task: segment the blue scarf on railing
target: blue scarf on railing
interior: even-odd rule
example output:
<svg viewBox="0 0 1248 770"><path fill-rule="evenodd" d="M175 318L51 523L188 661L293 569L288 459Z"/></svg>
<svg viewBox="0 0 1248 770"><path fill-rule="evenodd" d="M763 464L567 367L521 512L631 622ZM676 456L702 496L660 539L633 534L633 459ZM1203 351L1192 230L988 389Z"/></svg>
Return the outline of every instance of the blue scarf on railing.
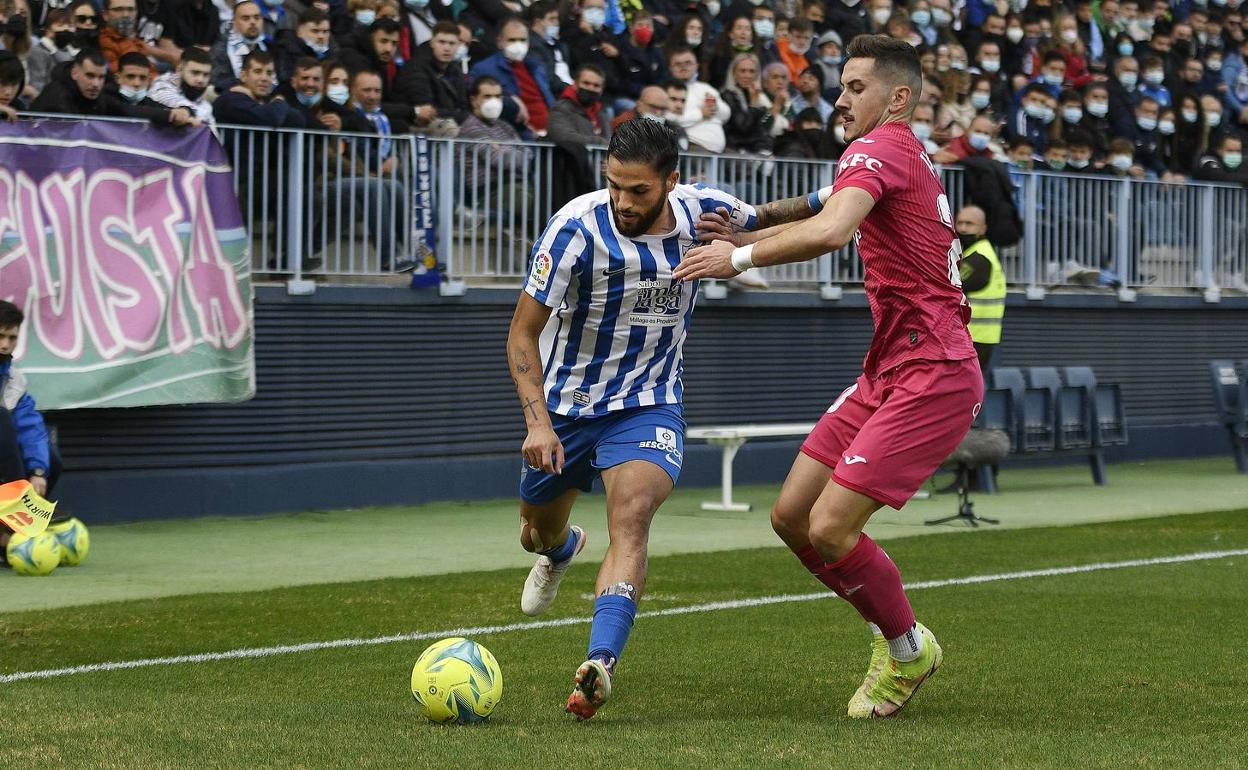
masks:
<svg viewBox="0 0 1248 770"><path fill-rule="evenodd" d="M378 133L384 137L380 147L380 158L384 160L389 157L392 149L392 142L389 138L391 135L391 127L389 119L379 107L374 111L370 111L359 105L358 109L363 116L374 126Z"/></svg>

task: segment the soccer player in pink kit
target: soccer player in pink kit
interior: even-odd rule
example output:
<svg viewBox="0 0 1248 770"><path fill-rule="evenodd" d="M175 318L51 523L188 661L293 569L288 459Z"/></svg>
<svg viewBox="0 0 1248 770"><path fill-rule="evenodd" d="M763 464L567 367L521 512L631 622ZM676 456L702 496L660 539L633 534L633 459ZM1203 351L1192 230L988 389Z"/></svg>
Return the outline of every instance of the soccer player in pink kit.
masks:
<svg viewBox="0 0 1248 770"><path fill-rule="evenodd" d="M842 75L844 90L836 105L844 117L847 145L832 190L811 195L827 201L819 212L805 221L732 236L689 251L674 274L678 279L728 278L747 268L805 261L855 241L865 267L865 284L875 328L862 375L838 396L805 441L772 510L772 527L818 580L852 604L873 629L872 656L866 679L849 701L848 716L866 718L894 715L942 662L942 651L931 631L917 622L896 567L884 551L862 531L872 514L884 505L900 509L967 434L983 394L982 377L966 326L969 315L959 276L960 244L946 194L924 148L907 124L921 92L922 78L917 52L909 44L880 35L860 35L851 42Z"/></svg>

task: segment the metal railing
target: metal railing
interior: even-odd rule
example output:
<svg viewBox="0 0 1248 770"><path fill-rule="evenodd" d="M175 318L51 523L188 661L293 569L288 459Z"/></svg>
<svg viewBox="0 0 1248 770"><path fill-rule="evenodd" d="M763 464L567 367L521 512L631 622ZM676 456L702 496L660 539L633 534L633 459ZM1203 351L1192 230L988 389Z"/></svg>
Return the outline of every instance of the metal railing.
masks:
<svg viewBox="0 0 1248 770"><path fill-rule="evenodd" d="M235 184L245 221L250 223L253 271L302 279L310 275L371 276L397 273L431 253L445 268L444 290L460 291L465 284L519 285L527 273L530 251L553 213L552 185L562 170L553 145L396 136L219 125L218 135L235 168ZM1216 299L1222 287L1248 290L1245 273L1248 268L1248 188L1197 182L1178 183L1044 172L1014 173L1024 230L1021 242L1000 252L1008 283L1038 297L1050 286L1110 286L1129 299L1137 288L1203 290L1207 299ZM754 204L808 193L833 182L833 162L728 154L683 153L680 162L681 180L709 184ZM765 278L776 288L820 291L830 298L863 280L863 266L852 246L807 262L764 269ZM969 198L963 169L947 166L939 169L954 213ZM594 181L600 186L604 148L588 148Z"/></svg>

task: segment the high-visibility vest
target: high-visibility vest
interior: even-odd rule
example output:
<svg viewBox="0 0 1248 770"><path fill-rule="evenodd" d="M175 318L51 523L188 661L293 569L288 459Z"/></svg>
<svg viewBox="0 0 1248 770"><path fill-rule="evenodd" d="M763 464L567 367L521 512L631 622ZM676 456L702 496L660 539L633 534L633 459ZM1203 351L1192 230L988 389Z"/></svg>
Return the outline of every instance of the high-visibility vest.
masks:
<svg viewBox="0 0 1248 770"><path fill-rule="evenodd" d="M973 342L984 344L999 344L1004 313L1007 289L1005 276L998 257L990 242L986 239L981 239L964 251L964 258L973 254L979 254L985 257L991 265L991 273L987 285L981 290L968 293L967 297L971 310L971 318L968 328Z"/></svg>

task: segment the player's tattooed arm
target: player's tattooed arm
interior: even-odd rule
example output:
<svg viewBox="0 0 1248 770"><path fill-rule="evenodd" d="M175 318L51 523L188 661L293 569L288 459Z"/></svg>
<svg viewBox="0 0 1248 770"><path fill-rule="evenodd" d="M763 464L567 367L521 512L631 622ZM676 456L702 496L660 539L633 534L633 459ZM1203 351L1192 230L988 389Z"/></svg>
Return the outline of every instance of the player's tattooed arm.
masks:
<svg viewBox="0 0 1248 770"><path fill-rule="evenodd" d="M798 196L768 203L756 208L757 222L754 230L762 230L777 225L790 223L809 218L816 213L811 207L809 196Z"/></svg>

